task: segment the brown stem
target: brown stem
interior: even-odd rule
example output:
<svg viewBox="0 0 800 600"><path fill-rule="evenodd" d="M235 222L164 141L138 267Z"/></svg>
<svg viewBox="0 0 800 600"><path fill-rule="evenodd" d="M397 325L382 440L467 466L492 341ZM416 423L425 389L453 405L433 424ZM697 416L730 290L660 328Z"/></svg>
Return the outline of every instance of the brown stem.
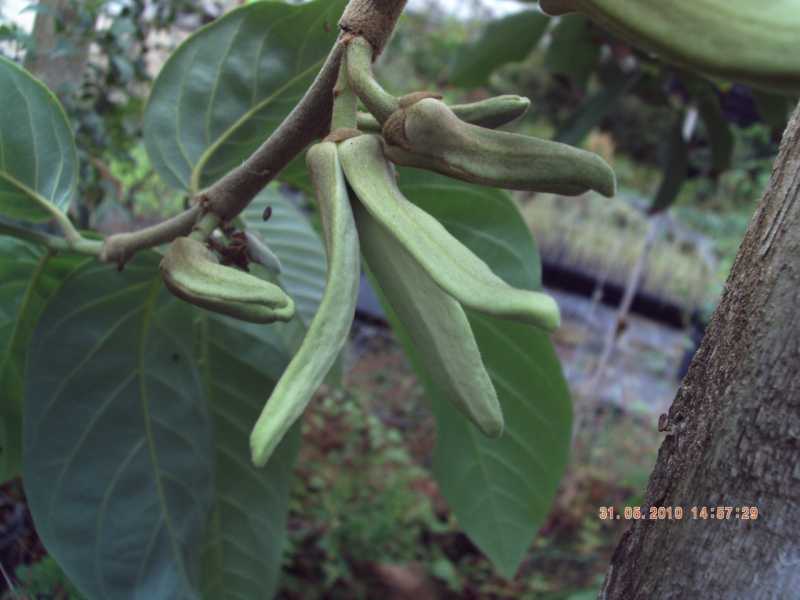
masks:
<svg viewBox="0 0 800 600"><path fill-rule="evenodd" d="M375 59L379 56L387 44L394 30L396 23L406 4L407 0L350 0L339 22L339 26L342 31L366 38L373 47Z"/></svg>
<svg viewBox="0 0 800 600"><path fill-rule="evenodd" d="M112 235L105 239L100 259L105 262L115 262L121 267L140 250L154 247L168 242L177 237L189 234L202 211L200 205L196 205L180 214L156 225L136 231Z"/></svg>
<svg viewBox="0 0 800 600"><path fill-rule="evenodd" d="M316 78L301 100L287 117L260 147L243 163L201 193L208 199L208 209L227 221L233 218L246 208L255 196L298 154L314 139L323 135L329 130L333 99L333 88L336 81L344 44L340 37Z"/></svg>

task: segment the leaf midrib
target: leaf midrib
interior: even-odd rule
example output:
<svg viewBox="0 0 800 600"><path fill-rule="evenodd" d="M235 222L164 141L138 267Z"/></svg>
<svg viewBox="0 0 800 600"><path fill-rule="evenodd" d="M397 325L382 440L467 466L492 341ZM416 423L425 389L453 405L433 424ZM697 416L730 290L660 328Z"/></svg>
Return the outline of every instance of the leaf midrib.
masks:
<svg viewBox="0 0 800 600"><path fill-rule="evenodd" d="M164 523L181 577L184 581L188 589L193 589L188 575L176 533L173 528L159 467L159 461L150 419L149 402L149 394L145 384L146 362L146 354L145 350L149 331L152 325L156 302L161 286L160 278L154 278L144 304L145 310L143 315L137 351L137 364L139 376L139 385L145 431L145 438L152 467L158 501L161 506Z"/></svg>
<svg viewBox="0 0 800 600"><path fill-rule="evenodd" d="M49 214L53 215L57 211L59 210L54 203L44 197L37 191L31 188L6 171L0 171L0 179L5 180L21 192L34 200L43 209Z"/></svg>

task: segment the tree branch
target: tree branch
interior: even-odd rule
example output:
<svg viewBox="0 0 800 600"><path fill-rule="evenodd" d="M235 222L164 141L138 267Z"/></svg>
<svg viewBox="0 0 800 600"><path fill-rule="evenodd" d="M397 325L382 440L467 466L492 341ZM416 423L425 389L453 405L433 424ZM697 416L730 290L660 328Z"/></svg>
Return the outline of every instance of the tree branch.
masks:
<svg viewBox="0 0 800 600"><path fill-rule="evenodd" d="M194 207L180 215L153 227L130 233L114 235L107 238L101 256L102 260L123 264L139 250L170 241L176 237L188 234L200 213L199 205L216 214L225 222L235 218L269 182L273 180L283 168L313 140L326 134L329 128L333 101L333 92L344 48L353 33L365 36L374 47L377 55L386 45L407 0L350 0L339 23L342 32L313 83L289 115L259 148L243 163L196 196Z"/></svg>
<svg viewBox="0 0 800 600"><path fill-rule="evenodd" d="M105 262L115 262L122 267L134 254L140 250L153 247L168 242L177 237L189 234L202 211L199 205L196 205L180 214L156 225L136 231L112 235L106 238L99 259Z"/></svg>
<svg viewBox="0 0 800 600"><path fill-rule="evenodd" d="M298 154L313 140L324 135L330 127L330 118L333 102L333 88L337 77L344 46L341 35L316 78L301 100L273 133L246 161L199 194L207 203L208 209L227 221L238 215L267 184Z"/></svg>

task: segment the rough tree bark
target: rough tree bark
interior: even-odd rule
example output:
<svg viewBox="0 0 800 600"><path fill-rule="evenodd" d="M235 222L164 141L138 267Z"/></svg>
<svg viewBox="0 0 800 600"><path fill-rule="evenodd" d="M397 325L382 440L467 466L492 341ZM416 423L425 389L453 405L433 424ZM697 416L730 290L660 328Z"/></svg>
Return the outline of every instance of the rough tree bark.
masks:
<svg viewBox="0 0 800 600"><path fill-rule="evenodd" d="M665 421L666 435L648 485L646 506L684 507L683 521L636 521L624 535L612 559L600 599L800 599L800 329L800 109L798 105L786 131L770 184L751 222L726 285L726 291ZM720 520L693 520L690 507L758 507L758 520Z"/></svg>

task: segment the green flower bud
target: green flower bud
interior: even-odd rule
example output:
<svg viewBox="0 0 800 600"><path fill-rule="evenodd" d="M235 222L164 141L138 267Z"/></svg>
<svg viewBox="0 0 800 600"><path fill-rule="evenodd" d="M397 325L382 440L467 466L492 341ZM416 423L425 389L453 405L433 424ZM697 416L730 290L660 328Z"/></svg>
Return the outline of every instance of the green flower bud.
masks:
<svg viewBox="0 0 800 600"><path fill-rule="evenodd" d="M173 240L160 264L162 277L168 289L176 296L199 307L245 321L257 323L271 323L277 321L289 321L294 315L294 302L279 287L235 268L220 265L214 253L207 249L204 243L188 237L180 237Z"/></svg>

